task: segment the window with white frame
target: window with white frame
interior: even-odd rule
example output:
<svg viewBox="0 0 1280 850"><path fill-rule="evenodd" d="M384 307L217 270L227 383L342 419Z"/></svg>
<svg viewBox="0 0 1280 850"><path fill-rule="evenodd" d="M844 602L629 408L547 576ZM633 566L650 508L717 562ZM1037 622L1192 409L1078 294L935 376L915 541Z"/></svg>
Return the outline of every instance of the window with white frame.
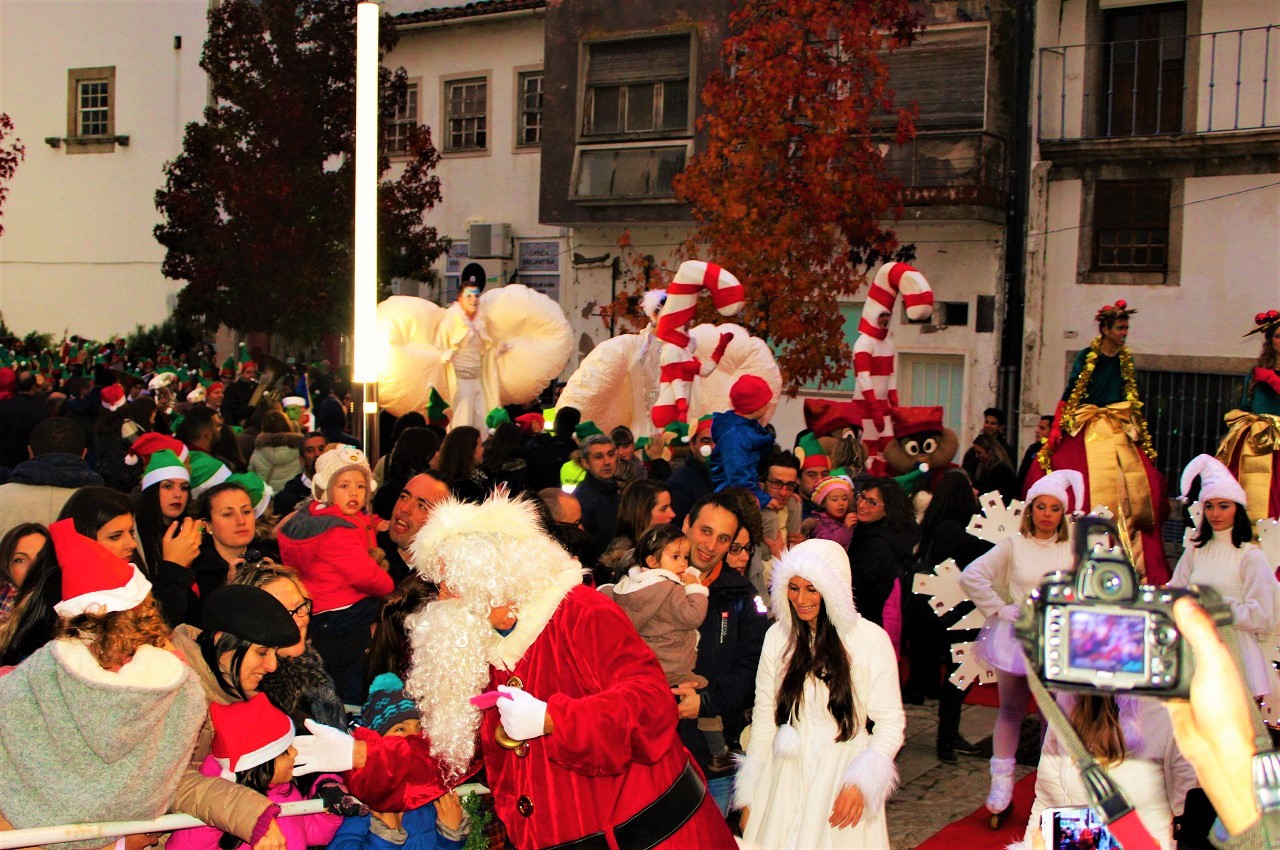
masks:
<svg viewBox="0 0 1280 850"><path fill-rule="evenodd" d="M482 151L487 149L487 79L482 77L447 81L445 85L446 125L445 152L469 151Z"/></svg>
<svg viewBox="0 0 1280 850"><path fill-rule="evenodd" d="M670 136L690 133L690 90L692 38L690 33L676 35L594 43L588 44L582 135L588 137Z"/></svg>
<svg viewBox="0 0 1280 850"><path fill-rule="evenodd" d="M521 146L535 146L541 144L543 120L543 71L535 71L518 74L519 112L517 144Z"/></svg>
<svg viewBox="0 0 1280 850"><path fill-rule="evenodd" d="M71 69L68 73L67 137L71 141L91 145L95 143L115 143L115 67L91 68Z"/></svg>
<svg viewBox="0 0 1280 850"><path fill-rule="evenodd" d="M418 123L418 83L412 82L407 85L403 100L397 105L392 118L386 128L384 139L384 153L392 156L409 154L409 139Z"/></svg>

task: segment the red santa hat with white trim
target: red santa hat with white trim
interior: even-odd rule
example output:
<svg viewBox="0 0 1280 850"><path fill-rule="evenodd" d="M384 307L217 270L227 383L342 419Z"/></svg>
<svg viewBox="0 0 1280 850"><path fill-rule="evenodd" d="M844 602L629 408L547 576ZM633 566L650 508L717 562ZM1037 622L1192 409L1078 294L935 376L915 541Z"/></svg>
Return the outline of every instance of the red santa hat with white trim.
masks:
<svg viewBox="0 0 1280 850"><path fill-rule="evenodd" d="M125 392L122 386L118 384L113 384L102 389L100 393L100 401L102 406L109 411L114 411L122 407L125 402Z"/></svg>
<svg viewBox="0 0 1280 850"><path fill-rule="evenodd" d="M181 461L186 462L189 456L189 449L184 443L169 435L156 432L146 432L138 437L130 446L124 462L130 465L136 465L140 459L144 462L148 461L152 455L161 450L168 450L173 452Z"/></svg>
<svg viewBox="0 0 1280 850"><path fill-rule="evenodd" d="M57 559L62 571L62 600L53 607L60 617L71 618L87 613L100 614L132 610L145 600L151 590L151 584L135 566L116 556L96 541L77 532L72 519L65 519L50 525L49 530Z"/></svg>
<svg viewBox="0 0 1280 850"><path fill-rule="evenodd" d="M210 717L214 732L210 753L221 768L220 776L234 783L237 774L273 760L289 748L295 738L295 728L290 718L272 704L264 693L257 693L247 701L228 704L210 704Z"/></svg>

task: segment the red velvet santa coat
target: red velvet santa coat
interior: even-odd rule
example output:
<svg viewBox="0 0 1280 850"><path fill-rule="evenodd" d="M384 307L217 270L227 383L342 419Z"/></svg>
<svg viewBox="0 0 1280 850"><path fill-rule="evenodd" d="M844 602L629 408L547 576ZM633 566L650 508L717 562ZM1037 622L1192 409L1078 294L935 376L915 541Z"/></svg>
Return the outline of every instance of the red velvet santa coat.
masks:
<svg viewBox="0 0 1280 850"><path fill-rule="evenodd" d="M517 848L531 850L569 841L618 825L655 800L675 782L690 759L678 736L676 703L654 654L644 643L623 611L599 592L581 585L577 570L559 575L556 586L542 598L522 608L518 625L491 654L491 687L507 684L516 676L531 695L547 701L554 732L529 741L527 757L498 746L493 735L500 722L497 709L486 711L481 731L481 744L497 812ZM732 850L736 845L709 792L697 812L661 846L670 850Z"/></svg>

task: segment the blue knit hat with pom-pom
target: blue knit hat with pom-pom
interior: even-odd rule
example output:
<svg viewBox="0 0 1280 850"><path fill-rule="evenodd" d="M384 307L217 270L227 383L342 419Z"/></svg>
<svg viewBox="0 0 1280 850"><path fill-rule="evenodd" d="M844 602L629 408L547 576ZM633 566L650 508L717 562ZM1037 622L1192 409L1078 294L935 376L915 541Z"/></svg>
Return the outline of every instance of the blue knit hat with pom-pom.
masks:
<svg viewBox="0 0 1280 850"><path fill-rule="evenodd" d="M398 724L411 719L421 719L421 713L415 702L405 694L403 681L393 673L384 673L376 677L371 684L369 696L361 710L360 721L361 725L380 734L384 734Z"/></svg>

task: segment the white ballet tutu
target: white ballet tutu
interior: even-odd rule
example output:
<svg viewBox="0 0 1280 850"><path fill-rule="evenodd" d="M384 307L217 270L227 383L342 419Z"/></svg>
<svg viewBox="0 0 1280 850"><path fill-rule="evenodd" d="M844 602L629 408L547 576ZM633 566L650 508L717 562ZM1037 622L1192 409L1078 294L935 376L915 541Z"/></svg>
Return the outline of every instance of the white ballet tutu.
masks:
<svg viewBox="0 0 1280 850"><path fill-rule="evenodd" d="M993 614L988 618L981 631L976 643L975 650L979 657L997 670L1021 676L1026 676L1025 657L1021 646L1014 633L1013 624Z"/></svg>

